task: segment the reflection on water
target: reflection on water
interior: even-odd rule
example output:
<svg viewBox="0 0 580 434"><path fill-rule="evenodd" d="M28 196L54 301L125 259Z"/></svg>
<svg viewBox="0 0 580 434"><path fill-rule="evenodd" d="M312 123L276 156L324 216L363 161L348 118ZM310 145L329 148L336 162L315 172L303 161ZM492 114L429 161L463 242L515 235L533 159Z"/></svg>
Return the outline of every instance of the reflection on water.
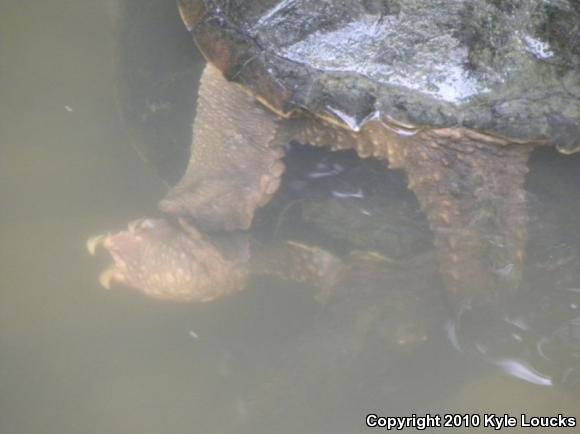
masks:
<svg viewBox="0 0 580 434"><path fill-rule="evenodd" d="M522 295L495 318L451 318L440 294L443 287L437 272L430 232L401 174L372 161L361 162L349 154L333 154L295 147L288 158L290 170L280 195L258 218L256 232L274 241L291 239L324 247L351 261L349 272L333 292L322 295L310 287L269 278L256 279L245 292L211 305L185 305L157 302L123 290L105 292L95 279L103 264L84 253L86 236L151 213L167 188L154 171L137 156L117 111L112 18L116 10L101 2L62 2L35 6L34 12L10 0L1 6L0 197L0 434L52 433L315 432L362 433L366 413L404 416L429 412L462 413L466 412L580 416L580 233L577 229L580 212L580 159L547 152L536 152L527 184L530 195L530 240Z"/></svg>

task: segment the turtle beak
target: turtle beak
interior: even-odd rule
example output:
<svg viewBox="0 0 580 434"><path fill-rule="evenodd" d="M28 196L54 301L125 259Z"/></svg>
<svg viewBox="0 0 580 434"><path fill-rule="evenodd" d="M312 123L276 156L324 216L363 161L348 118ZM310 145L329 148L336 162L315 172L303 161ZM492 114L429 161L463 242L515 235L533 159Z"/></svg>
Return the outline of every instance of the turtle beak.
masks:
<svg viewBox="0 0 580 434"><path fill-rule="evenodd" d="M95 256L97 249L102 246L104 242L108 235L101 235L103 234L95 236L89 238L86 243L86 247L90 255Z"/></svg>
<svg viewBox="0 0 580 434"><path fill-rule="evenodd" d="M99 276L99 282L105 289L110 290L111 288L112 283L114 283L115 279L115 270L113 266L111 266L104 270Z"/></svg>
<svg viewBox="0 0 580 434"><path fill-rule="evenodd" d="M117 267L117 260L113 265L111 265L101 272L98 279L101 285L106 289L111 289L112 285L116 283L123 283L124 280L121 271ZM112 246L112 235L107 233L91 237L86 241L86 247L88 251L92 256L96 255L98 250L102 248L103 249L109 251Z"/></svg>
<svg viewBox="0 0 580 434"><path fill-rule="evenodd" d="M110 233L102 234L91 237L86 241L86 247L88 251L92 256L96 255L98 250L102 249L108 252L112 257L114 262L99 275L99 281L104 288L110 289L113 284L127 285L127 280L125 277L128 268L126 259L124 255L123 249L118 248L125 238L130 238L139 239L138 233L142 228L146 228L149 224L146 219L139 219L133 221L128 224L128 230L114 235Z"/></svg>

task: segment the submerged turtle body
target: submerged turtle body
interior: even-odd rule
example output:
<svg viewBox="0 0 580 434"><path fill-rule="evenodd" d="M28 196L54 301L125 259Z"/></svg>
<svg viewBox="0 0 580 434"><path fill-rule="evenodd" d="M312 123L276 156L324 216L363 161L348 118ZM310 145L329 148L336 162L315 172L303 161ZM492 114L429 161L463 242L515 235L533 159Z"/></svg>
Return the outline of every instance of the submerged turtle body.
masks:
<svg viewBox="0 0 580 434"><path fill-rule="evenodd" d="M335 150L354 150L362 157L374 157L404 171L432 230L441 268L452 296L492 298L519 285L525 254L527 215L524 185L529 155L536 146L552 146L564 153L580 151L580 6L575 1L520 0L500 2L493 0L423 2L418 0L328 0L316 2L301 0L179 0L180 15L208 63L201 77L189 167L159 206L169 220L185 219L196 242L183 244L185 251L174 248L125 253L121 262L146 263L163 272L161 286L170 284L178 270L192 282L203 282L203 291L191 284L189 299L205 299L210 287L226 282L229 289L237 285L226 274L229 265L247 263L246 249L215 268L214 259L222 254L221 240L251 227L256 209L267 204L280 185L286 144L291 140ZM159 245L184 235L183 226L160 224L164 232L155 238ZM114 279L124 282L132 280L118 270ZM204 242L199 244L196 226L202 230ZM221 293L212 288L209 299Z"/></svg>

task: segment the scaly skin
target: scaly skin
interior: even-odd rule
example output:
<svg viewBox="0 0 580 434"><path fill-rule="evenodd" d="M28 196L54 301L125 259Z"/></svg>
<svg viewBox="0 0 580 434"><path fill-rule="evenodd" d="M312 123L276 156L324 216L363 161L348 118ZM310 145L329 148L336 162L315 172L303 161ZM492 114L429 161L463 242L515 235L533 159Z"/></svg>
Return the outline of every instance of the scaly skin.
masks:
<svg viewBox="0 0 580 434"><path fill-rule="evenodd" d="M258 104L255 99L242 92L238 86L224 80L218 70L207 66L201 79L196 119L194 123L192 148L188 168L181 180L160 203L161 210L169 214L192 217L201 228L211 231L245 229L250 227L256 208L267 203L278 188L285 165L281 162L284 152L282 146L288 141L278 135L278 125L275 115Z"/></svg>
<svg viewBox="0 0 580 434"><path fill-rule="evenodd" d="M87 244L89 252L94 255L98 247L105 248L114 263L101 274L100 281L107 289L116 284L137 290L152 298L182 302L206 302L238 292L244 288L251 274L274 275L283 279L306 282L320 289L325 296L341 278L347 267L339 258L320 248L293 242L288 242L273 246L265 246L245 234L237 232L214 234L210 237L200 232L190 223L181 218L173 224L164 219L146 219L131 223L128 229L114 234L101 235L90 239Z"/></svg>
<svg viewBox="0 0 580 434"><path fill-rule="evenodd" d="M190 164L183 178L160 204L163 212L182 219L181 228L162 220L153 223L154 230L133 239L122 233L104 242L117 263L118 248L123 248L123 263L136 263L143 267L128 269L116 280L155 296L187 300L207 301L238 291L246 282L251 254L237 241L233 256L231 245L224 249L220 243L232 244L231 236L242 237L232 230L250 228L256 209L268 202L279 185L284 166L280 160L283 154L282 145L291 139L336 150L354 149L362 158L371 156L388 161L391 167L403 169L408 174L410 188L415 192L434 234L442 271L447 280L451 297L458 303L466 299L478 298L490 300L518 286L524 257L526 236L526 205L523 187L527 159L533 148L532 143L520 144L465 129L396 130L387 120L379 119L366 123L360 131L347 130L315 118L278 119L235 85L225 80L217 69L208 65L202 77ZM175 274L185 269L186 281Z"/></svg>
<svg viewBox="0 0 580 434"><path fill-rule="evenodd" d="M403 168L408 175L409 187L415 192L423 211L427 216L433 233L442 271L446 279L450 296L457 303L467 299L480 299L500 301L502 294L514 293L520 283L527 237L527 214L524 184L528 158L534 147L517 144L510 144L466 130L448 130L444 129L423 133L403 144L393 143L390 150L390 166Z"/></svg>
<svg viewBox="0 0 580 434"><path fill-rule="evenodd" d="M354 149L362 159L371 156L388 161L391 168L403 169L408 177L409 187L416 195L423 211L427 217L434 235L442 272L446 280L450 296L455 305L467 300L497 301L502 294L513 293L519 285L524 260L527 235L527 215L524 183L528 158L537 143L520 144L465 129L431 129L401 132L396 130L387 122L377 120L366 124L358 134L318 122L307 121L297 135L302 142L329 147L334 150Z"/></svg>
<svg viewBox="0 0 580 434"><path fill-rule="evenodd" d="M106 288L110 288L113 283L138 290L153 298L177 301L208 302L225 295L229 295L243 289L248 278L249 248L247 237L238 233L231 233L224 237L210 239L184 220L172 223L164 219L145 219L130 224L128 230L113 234L102 235L89 239L87 246L92 255L98 247L106 248L114 263L102 273L99 280Z"/></svg>

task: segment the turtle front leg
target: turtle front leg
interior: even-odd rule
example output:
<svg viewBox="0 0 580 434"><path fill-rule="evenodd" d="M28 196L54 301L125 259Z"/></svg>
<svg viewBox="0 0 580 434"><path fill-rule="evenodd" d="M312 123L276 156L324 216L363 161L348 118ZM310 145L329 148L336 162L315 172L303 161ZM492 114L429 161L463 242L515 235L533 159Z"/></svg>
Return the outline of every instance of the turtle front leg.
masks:
<svg viewBox="0 0 580 434"><path fill-rule="evenodd" d="M251 224L256 208L267 203L279 186L284 167L282 161L284 140L281 136L276 116L256 102L255 98L246 94L237 86L227 81L215 67L208 65L203 72L200 84L196 116L193 129L193 141L189 165L182 179L160 203L161 210L172 215L191 216L204 230L224 230L247 229Z"/></svg>
<svg viewBox="0 0 580 434"><path fill-rule="evenodd" d="M410 188L416 195L433 231L442 271L455 301L464 300L494 301L502 294L516 289L520 281L524 258L527 235L527 212L524 185L528 159L533 147L528 145L508 143L499 139L463 129L441 129L418 133L414 137L403 140L394 140L388 144L388 158L391 167L403 168L408 176Z"/></svg>

